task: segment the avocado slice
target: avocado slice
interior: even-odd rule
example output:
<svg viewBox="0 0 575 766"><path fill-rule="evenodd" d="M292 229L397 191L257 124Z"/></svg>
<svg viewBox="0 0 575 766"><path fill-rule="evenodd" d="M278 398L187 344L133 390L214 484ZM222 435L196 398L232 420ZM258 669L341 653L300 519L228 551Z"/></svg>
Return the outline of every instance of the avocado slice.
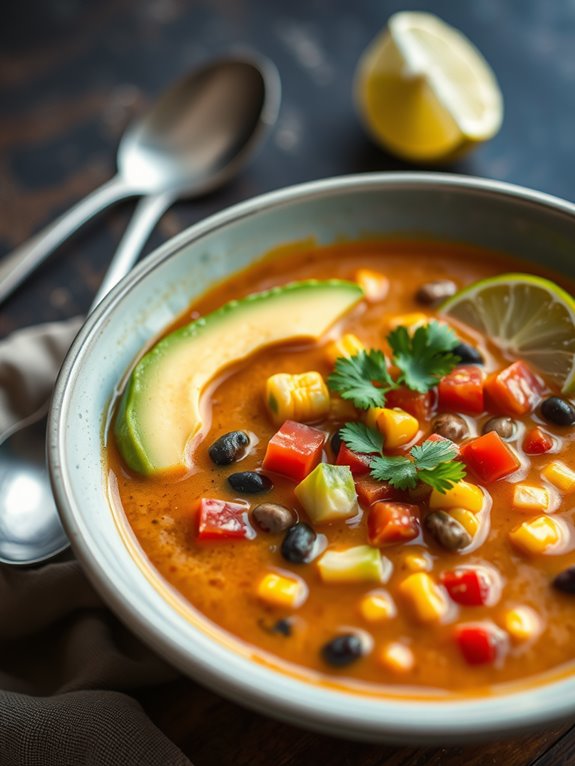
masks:
<svg viewBox="0 0 575 766"><path fill-rule="evenodd" d="M200 398L207 384L225 368L272 344L292 339L304 338L317 339L341 316L359 302L364 293L356 283L340 280L307 280L289 284L233 301L164 337L136 364L122 396L114 427L118 448L127 465L137 473L147 475L186 470L189 464L187 444L201 433L204 421Z"/></svg>

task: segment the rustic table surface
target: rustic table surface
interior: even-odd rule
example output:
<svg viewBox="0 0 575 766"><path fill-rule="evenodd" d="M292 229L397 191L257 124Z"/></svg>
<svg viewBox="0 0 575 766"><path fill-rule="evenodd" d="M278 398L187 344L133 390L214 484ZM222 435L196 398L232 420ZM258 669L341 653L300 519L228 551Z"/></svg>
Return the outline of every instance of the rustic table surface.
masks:
<svg viewBox="0 0 575 766"><path fill-rule="evenodd" d="M363 49L392 12L405 8L404 3L386 0L292 0L285 2L266 0L45 0L4 3L0 28L0 257L113 174L115 148L124 127L162 88L199 62L237 46L254 48L275 60L283 81L283 102L277 126L251 165L229 186L199 201L178 203L164 218L147 247L147 251L189 225L230 204L280 186L333 175L408 167L372 145L363 133L353 109L352 86L355 64ZM526 185L575 200L575 6L566 0L411 0L409 9L433 11L464 31L478 45L496 71L505 97L505 122L499 135L469 158L442 170L479 175ZM561 766L575 763L575 728L571 722L528 736L482 746L419 748L400 748L352 743L306 732L257 715L183 679L141 699L152 717L198 766L310 764L412 766L443 765ZM86 311L133 209L128 202L106 213L60 249L0 309L0 337L29 324L66 318Z"/></svg>

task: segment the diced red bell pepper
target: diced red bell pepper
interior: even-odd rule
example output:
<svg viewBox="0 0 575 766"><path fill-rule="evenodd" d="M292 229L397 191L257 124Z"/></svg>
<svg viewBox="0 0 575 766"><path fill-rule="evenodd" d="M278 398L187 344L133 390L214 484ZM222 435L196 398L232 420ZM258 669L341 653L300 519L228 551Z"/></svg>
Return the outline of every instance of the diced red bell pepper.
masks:
<svg viewBox="0 0 575 766"><path fill-rule="evenodd" d="M497 657L500 644L499 637L494 628L486 625L476 624L463 624L455 628L455 639L466 661L471 665L477 665L493 663Z"/></svg>
<svg viewBox="0 0 575 766"><path fill-rule="evenodd" d="M255 532L249 522L248 507L242 504L209 498L203 498L199 500L197 517L198 521L198 540L251 539L255 537Z"/></svg>
<svg viewBox="0 0 575 766"><path fill-rule="evenodd" d="M268 444L262 465L265 470L281 474L298 482L302 481L318 464L321 459L323 446L327 435L318 429L293 421L287 420L270 440Z"/></svg>
<svg viewBox="0 0 575 766"><path fill-rule="evenodd" d="M460 450L461 456L468 467L484 482L492 482L509 475L518 469L521 464L518 458L511 449L501 438L497 432L491 431L462 445Z"/></svg>
<svg viewBox="0 0 575 766"><path fill-rule="evenodd" d="M441 576L441 581L447 590L452 600L459 604L467 606L480 606L486 604L490 593L490 587L488 579L484 573L474 569L458 569L444 572Z"/></svg>
<svg viewBox="0 0 575 766"><path fill-rule="evenodd" d="M386 407L391 408L398 408L403 410L417 419L420 423L430 420L433 414L434 406L436 397L434 392L420 393L409 389L405 387L390 390L386 394Z"/></svg>
<svg viewBox="0 0 575 766"><path fill-rule="evenodd" d="M484 397L484 387L485 375L482 369L476 366L459 366L440 380L438 387L439 403L440 409L473 414L480 414L485 410Z"/></svg>
<svg viewBox="0 0 575 766"><path fill-rule="evenodd" d="M494 404L496 408L506 414L520 416L532 411L538 402L544 390L544 385L524 361L516 361L500 372L489 376L485 384L485 391L490 402Z"/></svg>
<svg viewBox="0 0 575 766"><path fill-rule="evenodd" d="M377 502L370 509L367 521L368 531L368 538L371 545L378 546L395 543L407 542L416 538L420 533L419 506L410 504L393 502Z"/></svg>
<svg viewBox="0 0 575 766"><path fill-rule="evenodd" d="M342 443L339 450L336 460L336 464L349 466L351 471L354 476L359 476L364 475L370 471L370 457L367 455L354 452L348 448L346 444Z"/></svg>
<svg viewBox="0 0 575 766"><path fill-rule="evenodd" d="M526 454L543 454L551 450L554 445L554 441L551 435L547 433L538 427L534 427L527 432L524 438L523 445L523 449Z"/></svg>
<svg viewBox="0 0 575 766"><path fill-rule="evenodd" d="M365 477L357 480L355 484L357 494L360 505L365 508L369 508L374 503L378 501L396 499L400 494L399 490L393 487L387 482L381 482L369 477Z"/></svg>

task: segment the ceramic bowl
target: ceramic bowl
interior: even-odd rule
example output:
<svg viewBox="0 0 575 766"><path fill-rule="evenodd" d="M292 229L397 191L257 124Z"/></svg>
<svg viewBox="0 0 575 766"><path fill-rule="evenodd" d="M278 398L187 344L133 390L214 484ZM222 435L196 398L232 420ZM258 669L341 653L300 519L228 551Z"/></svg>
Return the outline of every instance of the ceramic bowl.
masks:
<svg viewBox="0 0 575 766"><path fill-rule="evenodd" d="M49 425L48 449L53 491L75 553L97 590L125 623L163 657L186 674L235 701L292 723L346 737L385 742L440 743L499 736L575 714L575 676L548 676L543 684L511 687L495 695L479 698L434 700L369 697L312 684L252 661L247 650L185 604L153 570L114 505L114 488L108 477L103 448L109 404L135 358L193 299L223 277L241 269L279 245L312 237L319 243L371 235L423 237L470 243L511 253L575 277L575 205L539 193L491 181L442 174L390 173L328 179L270 193L228 209L178 235L150 256L122 281L89 317L71 349L58 379Z"/></svg>

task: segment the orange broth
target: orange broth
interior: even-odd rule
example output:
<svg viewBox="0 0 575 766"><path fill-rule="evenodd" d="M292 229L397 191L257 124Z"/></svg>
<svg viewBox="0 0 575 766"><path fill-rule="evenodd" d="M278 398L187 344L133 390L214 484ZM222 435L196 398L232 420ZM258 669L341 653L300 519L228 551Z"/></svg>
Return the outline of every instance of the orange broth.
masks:
<svg viewBox="0 0 575 766"><path fill-rule="evenodd" d="M210 390L211 427L192 457L196 468L181 480L139 477L124 466L112 436L107 449L110 468L117 480L122 507L142 549L163 578L205 616L273 664L274 658L297 667L297 675L335 680L339 684L368 684L373 691L396 688L473 693L501 684L529 679L572 662L575 642L575 597L559 593L549 585L554 575L575 563L575 536L561 555L528 556L513 548L507 533L529 517L511 506L513 483L520 479L538 482L541 468L549 462L550 455L525 456L521 447L522 422L533 426L534 414L519 418L519 439L511 444L522 460L520 472L486 486L493 505L481 527L484 540L463 554L446 552L425 532L410 543L387 545L381 552L393 563L393 573L386 585L322 583L314 563L295 565L284 560L279 552L283 534L271 535L258 529L254 540L197 541L196 505L199 498L210 497L233 501L240 497L225 481L229 473L260 468L268 442L277 429L267 415L264 399L265 380L274 373L317 370L326 378L332 369L325 356L326 338L319 343L283 344L259 353L228 370ZM338 324L335 332L354 332L368 348L381 346L389 317L423 310L413 296L421 283L448 277L462 287L480 279L511 271L533 269L503 255L460 245L425 242L361 242L295 251L286 258L267 258L223 282L196 301L169 331L233 299L294 280L340 278L353 280L359 266L381 272L389 279L390 289L385 301L355 309ZM493 606L454 606L447 620L422 625L403 601L397 585L411 573L407 556L413 552L427 553L432 578L459 565L487 564L498 571L503 590ZM469 665L452 637L457 624L488 620L503 629L507 610L525 605L535 611L542 629L539 636L523 642L507 639L505 652L493 664ZM265 571L293 572L306 581L310 594L299 608L292 610L264 604L256 595L256 586ZM342 669L330 667L321 656L321 647L343 629L371 636L371 651ZM208 459L207 448L219 436L236 428L255 433L260 441L240 463L218 468ZM316 528L331 545L348 547L367 544L366 520L368 508L364 508L361 520L337 521ZM360 614L359 603L364 594L382 587L396 602L397 616L383 622L369 623ZM295 509L301 520L307 517L293 494L294 481L273 474L274 489L264 496L240 496L254 506L267 500ZM399 642L412 651L413 668L396 673L380 662L381 649L390 642ZM558 459L575 469L574 428L559 428L545 422L544 429L555 436L560 447ZM466 336L458 330L460 336L480 348L487 373L509 364L486 338ZM575 495L563 497L556 513L573 529ZM271 630L279 618L289 619L290 636ZM331 435L342 424L327 420L315 425ZM473 417L479 435L483 423L494 413ZM327 438L324 459L335 462ZM430 434L430 422L420 424L425 435Z"/></svg>

